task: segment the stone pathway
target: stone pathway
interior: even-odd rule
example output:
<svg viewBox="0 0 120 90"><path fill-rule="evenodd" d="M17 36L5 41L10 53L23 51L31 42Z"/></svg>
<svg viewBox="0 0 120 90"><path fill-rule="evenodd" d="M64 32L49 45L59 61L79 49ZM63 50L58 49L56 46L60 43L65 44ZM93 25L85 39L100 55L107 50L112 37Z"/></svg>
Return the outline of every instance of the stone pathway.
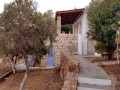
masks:
<svg viewBox="0 0 120 90"><path fill-rule="evenodd" d="M78 55L76 56L80 61L80 73L78 78L78 82L79 84L77 90L112 90L111 87L111 83L112 83L109 77L108 76L101 68L94 64L86 60Z"/></svg>

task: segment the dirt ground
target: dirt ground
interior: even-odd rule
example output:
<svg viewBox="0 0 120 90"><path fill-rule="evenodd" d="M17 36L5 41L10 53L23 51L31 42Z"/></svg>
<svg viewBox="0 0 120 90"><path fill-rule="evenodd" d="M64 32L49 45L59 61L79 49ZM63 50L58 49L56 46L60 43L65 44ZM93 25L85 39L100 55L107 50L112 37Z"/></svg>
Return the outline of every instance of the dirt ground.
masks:
<svg viewBox="0 0 120 90"><path fill-rule="evenodd" d="M101 67L105 70L108 75L112 75L117 78L118 81L120 81L120 66L116 64L112 65L101 65Z"/></svg>
<svg viewBox="0 0 120 90"><path fill-rule="evenodd" d="M88 61L93 62L100 62L105 61L105 59L101 57L85 57Z"/></svg>
<svg viewBox="0 0 120 90"><path fill-rule="evenodd" d="M0 90L19 90L19 87L24 75L24 72L19 73L13 74L9 77L7 78L6 79L5 81L0 83Z"/></svg>
<svg viewBox="0 0 120 90"><path fill-rule="evenodd" d="M10 70L11 66L11 65L7 63L8 64L2 63L0 63L0 76L4 74L6 71Z"/></svg>
<svg viewBox="0 0 120 90"><path fill-rule="evenodd" d="M25 90L61 90L63 85L63 80L60 76L59 73L55 73L54 70L43 70L41 71L31 71L29 76L26 82L25 86Z"/></svg>
<svg viewBox="0 0 120 90"><path fill-rule="evenodd" d="M101 66L108 75L112 75L117 78L118 81L120 81L120 66L116 64L112 64L114 65L100 65L100 68ZM113 58L111 59L113 60L108 60L104 57L84 57L89 61L93 63L96 62L112 61L116 61L117 63L116 59L117 61L115 54ZM120 59L120 56L119 57Z"/></svg>
<svg viewBox="0 0 120 90"><path fill-rule="evenodd" d="M105 57L85 57L87 60L93 63L95 62L99 62L110 61L116 61L117 60L116 57L114 57L110 60L109 60Z"/></svg>
<svg viewBox="0 0 120 90"><path fill-rule="evenodd" d="M97 57L95 56L83 57L85 58L89 61L93 63L95 62L99 62L110 61L116 61L117 60L117 56L118 55L114 54L111 60L108 60L108 57L106 56ZM120 56L119 54L119 58L120 60Z"/></svg>
<svg viewBox="0 0 120 90"><path fill-rule="evenodd" d="M24 90L61 90L61 89L63 85L63 80L60 76L59 73L54 72L54 70L37 70L35 71L30 71L27 79L25 85ZM6 78L6 79L5 81L0 83L0 90L19 90L20 84L24 76L24 73L26 72L17 72L16 74L12 74L10 77Z"/></svg>

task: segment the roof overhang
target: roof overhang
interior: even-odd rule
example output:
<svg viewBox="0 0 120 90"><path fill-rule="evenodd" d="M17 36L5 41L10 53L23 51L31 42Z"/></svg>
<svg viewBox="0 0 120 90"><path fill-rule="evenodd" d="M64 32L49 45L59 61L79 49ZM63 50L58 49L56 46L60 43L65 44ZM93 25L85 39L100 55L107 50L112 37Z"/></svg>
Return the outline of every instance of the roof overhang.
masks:
<svg viewBox="0 0 120 90"><path fill-rule="evenodd" d="M56 19L57 21L57 16L61 16L61 25L70 24L74 24L83 13L84 13L85 9L83 8L81 9L68 10L62 11L57 11L56 14Z"/></svg>

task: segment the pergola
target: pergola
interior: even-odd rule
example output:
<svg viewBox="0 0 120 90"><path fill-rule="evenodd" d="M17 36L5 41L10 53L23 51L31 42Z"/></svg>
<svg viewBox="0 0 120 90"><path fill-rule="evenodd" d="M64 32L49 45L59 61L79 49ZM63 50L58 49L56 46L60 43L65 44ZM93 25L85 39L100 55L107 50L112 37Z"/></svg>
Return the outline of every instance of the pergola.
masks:
<svg viewBox="0 0 120 90"><path fill-rule="evenodd" d="M58 21L57 18L58 17L62 18L61 19L60 23L61 21L61 25L70 24L74 24L83 13L84 13L85 9L83 8L81 9L75 9L71 10L59 11L56 12L56 21Z"/></svg>

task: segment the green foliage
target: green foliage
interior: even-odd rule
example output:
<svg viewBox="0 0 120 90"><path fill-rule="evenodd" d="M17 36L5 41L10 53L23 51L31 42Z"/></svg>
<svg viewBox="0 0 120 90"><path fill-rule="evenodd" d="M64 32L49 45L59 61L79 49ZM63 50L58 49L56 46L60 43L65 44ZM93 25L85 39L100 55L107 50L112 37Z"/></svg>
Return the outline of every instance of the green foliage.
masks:
<svg viewBox="0 0 120 90"><path fill-rule="evenodd" d="M54 42L56 35L57 35L56 30L55 24L52 11L48 11L43 14L37 11L37 3L32 1L33 0L16 0L8 4L5 4L4 9L0 16L0 53L1 55L14 56L26 56L27 54L31 54L37 57L38 58L40 58L47 53L48 49L47 51L46 41L49 40L52 42L50 43Z"/></svg>
<svg viewBox="0 0 120 90"><path fill-rule="evenodd" d="M120 21L118 21L118 30L116 35L117 35L116 39L117 37L120 43ZM118 14L119 16L120 18L120 13Z"/></svg>
<svg viewBox="0 0 120 90"><path fill-rule="evenodd" d="M120 1L118 0L92 0L92 1L89 6L88 9L88 18L90 29L90 31L86 34L88 34L88 38L94 40L99 44L96 45L97 51L99 51L101 53L107 53L109 55L109 59L111 59L114 52L116 48L115 40L116 36L116 33L118 25L117 23L119 19L118 13L120 12Z"/></svg>
<svg viewBox="0 0 120 90"><path fill-rule="evenodd" d="M116 42L118 45L117 50L119 48L120 38L120 21L118 21L118 29L116 35ZM119 16L120 18L120 14L119 12Z"/></svg>
<svg viewBox="0 0 120 90"><path fill-rule="evenodd" d="M95 46L96 51L99 53L104 53L105 50L104 49L105 45L104 45L99 42L97 42L97 44Z"/></svg>
<svg viewBox="0 0 120 90"><path fill-rule="evenodd" d="M72 29L72 25L68 24L66 25L62 25L61 30L61 32L70 33L68 32L72 33L73 32Z"/></svg>

